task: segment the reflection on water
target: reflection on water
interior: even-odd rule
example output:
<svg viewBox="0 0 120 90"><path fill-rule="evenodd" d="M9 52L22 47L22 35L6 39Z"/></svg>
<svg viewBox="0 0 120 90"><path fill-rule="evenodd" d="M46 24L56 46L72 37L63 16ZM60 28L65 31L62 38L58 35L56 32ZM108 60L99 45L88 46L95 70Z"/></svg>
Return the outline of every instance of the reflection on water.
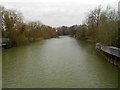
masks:
<svg viewBox="0 0 120 90"><path fill-rule="evenodd" d="M61 88L59 87L65 88L65 87L69 88L73 87L80 88L97 88L101 87L105 88L116 87L118 86L118 80L117 82L118 76L118 71L116 67L108 63L102 56L97 53L95 49L93 44L84 42L83 41L79 41L75 39L70 37L64 36L64 37L45 40L44 40L40 42L33 43L27 46L25 46L17 47L6 50L3 51L3 87L13 87L20 88L18 87L27 88L39 88L48 87L46 88L54 87Z"/></svg>

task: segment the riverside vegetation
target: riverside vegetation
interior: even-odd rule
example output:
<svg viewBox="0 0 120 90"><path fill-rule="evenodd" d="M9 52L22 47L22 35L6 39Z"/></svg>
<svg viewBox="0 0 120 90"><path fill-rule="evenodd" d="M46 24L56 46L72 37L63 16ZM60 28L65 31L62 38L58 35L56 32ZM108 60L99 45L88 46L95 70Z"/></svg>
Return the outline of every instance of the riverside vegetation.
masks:
<svg viewBox="0 0 120 90"><path fill-rule="evenodd" d="M24 18L22 14L18 11L6 9L5 8L1 6L0 9L2 13L3 18L3 22L1 23L3 23L2 36L4 38L9 38L14 44L15 45L21 45L28 44L28 43L43 39L53 38L58 36L55 28L53 28L47 25L42 24L40 21L36 21L24 22Z"/></svg>
<svg viewBox="0 0 120 90"><path fill-rule="evenodd" d="M120 26L119 23L119 18L118 11L108 5L106 9L104 9L100 6L99 6L93 10L91 10L83 23L79 25L74 25L69 27L65 26L57 27L57 29L47 25L42 24L40 21L38 21L24 22L24 20L22 14L18 11L6 9L5 8L1 6L0 9L2 11L5 27L6 25L5 29L2 30L2 36L8 38L10 38L16 45L20 45L32 42L38 40L51 38L60 36L61 35L69 35L74 36L78 39L90 41L95 42L95 43L98 42L102 43L104 45L108 45L118 47L120 46L119 36L120 36L119 30L120 30L118 26Z"/></svg>
<svg viewBox="0 0 120 90"><path fill-rule="evenodd" d="M59 35L69 35L74 36L78 39L94 42L96 43L99 42L104 45L114 46L116 47L120 47L120 26L119 15L118 11L111 7L112 6L107 6L106 9L102 9L101 5L100 7L99 5L98 7L91 11L89 13L84 22L80 25L74 25L69 27L65 26L59 27L58 28Z"/></svg>

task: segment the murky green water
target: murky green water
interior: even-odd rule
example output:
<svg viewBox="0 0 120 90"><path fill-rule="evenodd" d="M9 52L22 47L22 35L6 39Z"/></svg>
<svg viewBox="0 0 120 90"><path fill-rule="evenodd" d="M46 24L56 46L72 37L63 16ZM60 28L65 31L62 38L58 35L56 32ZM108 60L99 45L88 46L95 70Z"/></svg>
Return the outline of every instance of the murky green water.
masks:
<svg viewBox="0 0 120 90"><path fill-rule="evenodd" d="M2 49L0 49L0 89L2 89Z"/></svg>
<svg viewBox="0 0 120 90"><path fill-rule="evenodd" d="M116 67L110 64L95 50L95 46L93 44L80 41L77 40L71 37L65 36L64 37L45 40L38 42L25 46L17 47L9 49L3 51L3 87L6 88L10 87L11 88L17 87L17 88L21 87L22 88L45 88L43 87L52 88L50 87L55 88L55 87L60 88L60 87L64 88L68 87L69 88L97 88L102 87L106 88L117 87L118 85L118 71Z"/></svg>

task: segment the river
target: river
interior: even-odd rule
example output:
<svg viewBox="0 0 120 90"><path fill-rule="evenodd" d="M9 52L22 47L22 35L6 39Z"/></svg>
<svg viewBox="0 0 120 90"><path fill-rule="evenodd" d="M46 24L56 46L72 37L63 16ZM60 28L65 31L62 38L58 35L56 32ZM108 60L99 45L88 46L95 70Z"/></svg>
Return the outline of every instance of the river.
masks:
<svg viewBox="0 0 120 90"><path fill-rule="evenodd" d="M2 89L2 49L0 47L0 89Z"/></svg>
<svg viewBox="0 0 120 90"><path fill-rule="evenodd" d="M114 88L118 87L118 69L114 66L107 62L104 57L99 54L96 50L94 44L77 40L74 38L67 36L62 36L59 38L55 38L39 41L41 42L36 42L29 45L11 48L9 49L3 50L2 56L3 58L2 68L3 72L3 88Z"/></svg>

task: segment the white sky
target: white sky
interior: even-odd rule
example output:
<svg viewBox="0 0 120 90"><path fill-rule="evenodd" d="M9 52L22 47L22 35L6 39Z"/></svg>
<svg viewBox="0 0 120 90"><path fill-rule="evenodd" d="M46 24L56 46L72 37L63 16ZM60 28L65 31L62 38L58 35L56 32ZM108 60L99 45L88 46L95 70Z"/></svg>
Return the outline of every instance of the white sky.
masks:
<svg viewBox="0 0 120 90"><path fill-rule="evenodd" d="M113 7L117 9L118 5L117 5L119 0L0 0L0 5L2 5L9 9L13 9L20 10L23 14L26 20L35 21L35 20L39 20L43 23L51 26L55 26L68 25L68 26L76 24L81 24L84 20L87 15L88 12L93 9L99 5L102 5L103 8L107 6L107 5L111 5Z"/></svg>

